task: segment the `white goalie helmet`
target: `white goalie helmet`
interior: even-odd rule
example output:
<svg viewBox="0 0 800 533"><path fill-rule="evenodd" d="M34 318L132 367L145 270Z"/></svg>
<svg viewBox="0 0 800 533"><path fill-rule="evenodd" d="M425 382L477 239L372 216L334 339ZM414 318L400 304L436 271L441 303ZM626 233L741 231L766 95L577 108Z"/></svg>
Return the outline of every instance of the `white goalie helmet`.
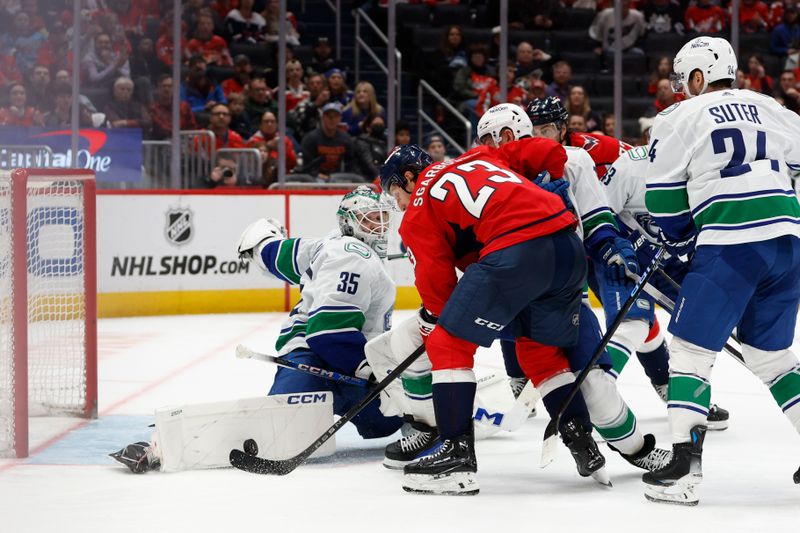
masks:
<svg viewBox="0 0 800 533"><path fill-rule="evenodd" d="M522 108L515 104L507 103L494 106L485 112L478 123L477 132L478 140L482 143L485 136L491 134L493 140L495 145L499 145L501 138L501 133L505 128L509 128L514 134L516 140L526 136L533 136L533 127L530 119Z"/></svg>
<svg viewBox="0 0 800 533"><path fill-rule="evenodd" d="M342 198L337 213L341 234L347 236L351 236L363 242L372 248L380 258L385 258L387 253L390 214L393 209L392 204L366 185L360 185Z"/></svg>
<svg viewBox="0 0 800 533"><path fill-rule="evenodd" d="M728 41L722 38L708 37L697 37L687 42L676 55L673 64L674 73L671 77L672 88L675 93L684 93L687 97L698 96L687 93L687 83L692 72L699 69L704 75L704 85L699 94L704 94L709 84L721 80L728 79L735 80L738 66L737 60L732 47Z"/></svg>

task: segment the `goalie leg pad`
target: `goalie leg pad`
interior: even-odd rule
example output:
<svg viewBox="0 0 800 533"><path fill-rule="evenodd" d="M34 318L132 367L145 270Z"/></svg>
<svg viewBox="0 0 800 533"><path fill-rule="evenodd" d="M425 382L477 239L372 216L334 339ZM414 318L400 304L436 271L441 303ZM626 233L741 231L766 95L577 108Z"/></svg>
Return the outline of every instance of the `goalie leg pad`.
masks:
<svg viewBox="0 0 800 533"><path fill-rule="evenodd" d="M644 438L638 428L636 418L620 395L614 379L601 369L595 368L590 371L581 388L592 422L600 435L622 453L628 455L632 455L639 451L644 444Z"/></svg>
<svg viewBox="0 0 800 533"><path fill-rule="evenodd" d="M798 432L800 432L800 365L796 356L791 350L769 351L760 350L747 344L742 344L742 354L749 369L765 383L776 402Z"/></svg>
<svg viewBox="0 0 800 533"><path fill-rule="evenodd" d="M669 348L670 354L670 375L668 397L668 410L672 434L674 443L690 442L690 431L696 426L706 424L710 402L711 390L709 379L717 353L674 336Z"/></svg>

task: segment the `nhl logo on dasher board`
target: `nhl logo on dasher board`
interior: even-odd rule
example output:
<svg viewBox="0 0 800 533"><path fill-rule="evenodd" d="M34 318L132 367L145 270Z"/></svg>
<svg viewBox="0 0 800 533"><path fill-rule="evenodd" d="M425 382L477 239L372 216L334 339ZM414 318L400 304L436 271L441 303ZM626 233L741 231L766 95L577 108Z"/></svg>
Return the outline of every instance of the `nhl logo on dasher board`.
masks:
<svg viewBox="0 0 800 533"><path fill-rule="evenodd" d="M192 213L190 209L186 208L170 208L166 214L166 222L165 235L168 241L176 246L180 246L188 243L193 236Z"/></svg>

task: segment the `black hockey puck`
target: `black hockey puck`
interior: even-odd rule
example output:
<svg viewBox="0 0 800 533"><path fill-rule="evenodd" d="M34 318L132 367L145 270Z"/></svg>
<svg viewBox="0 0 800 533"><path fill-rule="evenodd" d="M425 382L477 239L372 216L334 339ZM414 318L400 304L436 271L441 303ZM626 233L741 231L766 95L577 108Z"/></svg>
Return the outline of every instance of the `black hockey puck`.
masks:
<svg viewBox="0 0 800 533"><path fill-rule="evenodd" d="M800 468L794 473L793 478L793 480L795 484L800 484Z"/></svg>
<svg viewBox="0 0 800 533"><path fill-rule="evenodd" d="M253 456L258 456L258 445L254 439L247 439L243 444L243 451L247 454Z"/></svg>

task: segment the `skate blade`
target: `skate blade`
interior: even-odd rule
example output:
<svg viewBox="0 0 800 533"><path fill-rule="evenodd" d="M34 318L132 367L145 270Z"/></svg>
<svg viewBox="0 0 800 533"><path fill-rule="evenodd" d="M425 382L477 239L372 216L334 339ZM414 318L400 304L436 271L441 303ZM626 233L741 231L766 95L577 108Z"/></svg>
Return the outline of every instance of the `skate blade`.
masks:
<svg viewBox="0 0 800 533"><path fill-rule="evenodd" d="M434 476L425 474L405 474L403 480L403 488L406 492L422 494L439 495L475 495L479 493L479 487L474 473L470 472L457 472L455 473L438 475Z"/></svg>
<svg viewBox="0 0 800 533"><path fill-rule="evenodd" d="M706 426L708 431L723 431L728 429L728 420L722 421L707 421Z"/></svg>
<svg viewBox="0 0 800 533"><path fill-rule="evenodd" d="M403 470L404 466L414 461L409 461L393 460L388 458L384 458L382 463L385 468L392 470Z"/></svg>
<svg viewBox="0 0 800 533"><path fill-rule="evenodd" d="M554 461L558 453L559 439L558 441L557 435L552 435L543 442L541 453L540 466L542 469L546 467Z"/></svg>
<svg viewBox="0 0 800 533"><path fill-rule="evenodd" d="M609 487L613 487L610 477L605 467L601 467L601 468L592 473L591 477L599 483L605 486Z"/></svg>
<svg viewBox="0 0 800 533"><path fill-rule="evenodd" d="M699 502L699 497L696 491L696 487L702 479L701 475L690 474L669 485L645 485L645 498L650 501L657 503L664 503L676 505L691 506L696 506Z"/></svg>

